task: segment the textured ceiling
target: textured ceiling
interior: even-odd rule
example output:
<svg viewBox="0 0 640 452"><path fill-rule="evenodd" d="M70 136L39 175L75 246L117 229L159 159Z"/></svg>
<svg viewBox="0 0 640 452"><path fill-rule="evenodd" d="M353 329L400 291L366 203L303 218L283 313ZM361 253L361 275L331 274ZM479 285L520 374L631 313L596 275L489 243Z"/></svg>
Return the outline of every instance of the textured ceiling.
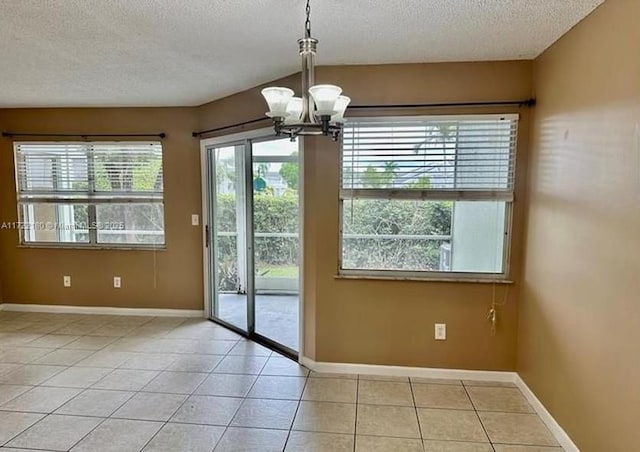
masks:
<svg viewBox="0 0 640 452"><path fill-rule="evenodd" d="M0 107L31 106L180 106L197 105L296 72L299 68L296 39L302 34L304 0L0 0ZM533 59L604 0L312 0L312 34L320 40L318 64L353 64Z"/></svg>

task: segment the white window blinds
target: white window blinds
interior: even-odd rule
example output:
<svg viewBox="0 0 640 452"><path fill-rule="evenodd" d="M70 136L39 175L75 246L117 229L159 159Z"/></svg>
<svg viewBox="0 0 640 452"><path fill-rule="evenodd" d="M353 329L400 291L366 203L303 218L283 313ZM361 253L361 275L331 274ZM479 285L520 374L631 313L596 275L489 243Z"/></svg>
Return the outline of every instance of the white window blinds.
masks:
<svg viewBox="0 0 640 452"><path fill-rule="evenodd" d="M89 202L93 203L112 202L162 202L163 195L162 147L160 142L109 143L15 143L15 155L18 195L20 202Z"/></svg>
<svg viewBox="0 0 640 452"><path fill-rule="evenodd" d="M511 201L513 196L518 115L483 115L479 116L458 116L415 118L352 119L345 124L342 142L342 168L341 193L343 198L363 198L372 197L440 199L491 199Z"/></svg>

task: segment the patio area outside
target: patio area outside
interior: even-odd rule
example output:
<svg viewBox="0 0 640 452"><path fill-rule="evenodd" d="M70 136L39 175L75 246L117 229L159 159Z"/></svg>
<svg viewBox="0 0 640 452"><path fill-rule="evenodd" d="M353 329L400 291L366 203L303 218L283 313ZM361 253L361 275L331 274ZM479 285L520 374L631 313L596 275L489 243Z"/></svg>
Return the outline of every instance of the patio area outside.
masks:
<svg viewBox="0 0 640 452"><path fill-rule="evenodd" d="M299 350L299 295L278 295L256 294L255 306L256 332L294 350ZM247 325L247 296L243 294L220 293L219 298L219 318L246 331Z"/></svg>

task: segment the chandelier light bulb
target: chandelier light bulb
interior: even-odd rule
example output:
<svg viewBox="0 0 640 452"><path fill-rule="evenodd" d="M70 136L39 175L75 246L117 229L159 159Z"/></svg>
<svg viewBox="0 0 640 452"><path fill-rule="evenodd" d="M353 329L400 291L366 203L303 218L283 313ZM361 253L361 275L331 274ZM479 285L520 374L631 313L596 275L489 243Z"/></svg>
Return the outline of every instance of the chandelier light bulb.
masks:
<svg viewBox="0 0 640 452"><path fill-rule="evenodd" d="M287 124L295 123L300 121L303 111L303 99L299 97L291 97L287 105L286 110L287 115L285 122Z"/></svg>
<svg viewBox="0 0 640 452"><path fill-rule="evenodd" d="M344 123L344 115L345 111L351 100L348 96L340 95L336 101L334 106L336 113L332 116L331 121L338 123Z"/></svg>
<svg viewBox="0 0 640 452"><path fill-rule="evenodd" d="M265 99L269 107L270 112L267 112L267 116L274 118L275 117L285 118L287 115L287 106L294 95L294 91L288 88L280 87L269 87L263 89L261 92Z"/></svg>
<svg viewBox="0 0 640 452"><path fill-rule="evenodd" d="M318 116L322 116L326 115L331 116L336 113L335 104L342 91L341 87L334 85L323 84L321 85L316 85L309 88L309 92L314 100L317 109L316 114Z"/></svg>

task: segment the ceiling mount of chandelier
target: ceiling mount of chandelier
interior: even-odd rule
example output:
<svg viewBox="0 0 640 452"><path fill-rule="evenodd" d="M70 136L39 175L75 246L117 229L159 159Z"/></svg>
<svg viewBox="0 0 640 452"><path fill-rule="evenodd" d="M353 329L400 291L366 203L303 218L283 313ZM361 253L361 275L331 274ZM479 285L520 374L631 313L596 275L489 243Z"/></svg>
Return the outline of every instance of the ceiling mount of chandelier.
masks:
<svg viewBox="0 0 640 452"><path fill-rule="evenodd" d="M299 135L319 135L330 136L333 140L337 140L342 132L344 119L343 115L351 99L346 96L342 95L342 87L326 84L315 85L315 55L318 41L311 37L310 12L309 0L307 0L306 7L305 37L298 40L300 54L302 61L302 90L301 97L295 97L294 91L288 88L280 87L269 87L261 90L270 110L265 114L273 120L276 134L289 136L292 140Z"/></svg>

